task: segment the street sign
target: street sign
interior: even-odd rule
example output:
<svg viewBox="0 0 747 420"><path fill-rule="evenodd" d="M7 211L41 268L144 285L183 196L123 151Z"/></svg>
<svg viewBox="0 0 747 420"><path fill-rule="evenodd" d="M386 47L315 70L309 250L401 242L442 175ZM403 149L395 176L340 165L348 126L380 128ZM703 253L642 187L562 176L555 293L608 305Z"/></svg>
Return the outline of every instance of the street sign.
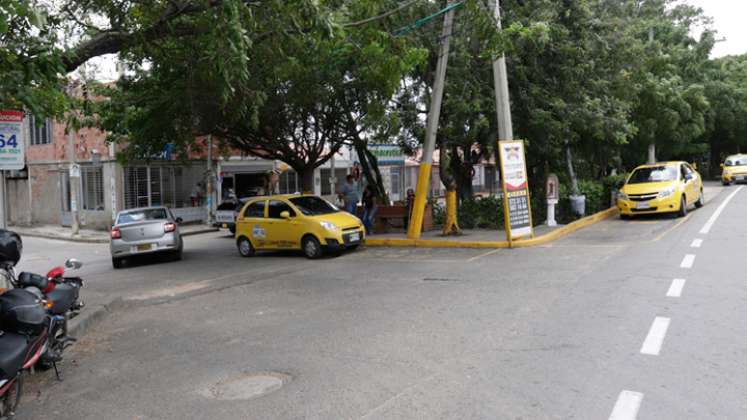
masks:
<svg viewBox="0 0 747 420"><path fill-rule="evenodd" d="M24 113L20 111L6 110L0 110L0 170L20 170L24 168L25 164L25 158L24 141L22 133L22 128Z"/></svg>
<svg viewBox="0 0 747 420"><path fill-rule="evenodd" d="M501 166L504 201L504 214L506 234L509 241L526 236L531 236L533 232L532 227L530 199L524 149L524 142L520 140L513 140L509 141L499 141L499 152Z"/></svg>
<svg viewBox="0 0 747 420"><path fill-rule="evenodd" d="M406 157L399 145L393 144L374 144L368 146L368 150L376 157L378 165L382 166L387 165L403 165Z"/></svg>

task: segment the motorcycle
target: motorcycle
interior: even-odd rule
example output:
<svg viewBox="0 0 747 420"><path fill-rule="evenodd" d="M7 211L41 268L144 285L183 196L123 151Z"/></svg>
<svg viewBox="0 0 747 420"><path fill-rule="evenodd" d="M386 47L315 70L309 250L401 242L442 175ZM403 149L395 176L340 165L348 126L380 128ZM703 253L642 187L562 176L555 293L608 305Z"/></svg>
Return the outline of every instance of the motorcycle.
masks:
<svg viewBox="0 0 747 420"><path fill-rule="evenodd" d="M12 418L19 403L22 390L23 375L24 371L32 369L40 360L46 349L51 324L45 309L45 304L32 293L23 289L13 289L0 295L0 420Z"/></svg>
<svg viewBox="0 0 747 420"><path fill-rule="evenodd" d="M65 262L65 267L58 266L49 271L46 276L25 272L20 273L14 281L16 287L22 288L33 293L44 302L49 316L49 334L45 349L36 366L43 370L54 368L56 376L60 380L60 375L56 363L61 361L64 350L75 342L75 338L68 335L68 321L79 314L84 305L83 301L79 299L79 293L84 281L79 277L65 277L65 268L76 270L82 267L83 263L76 259L70 259Z"/></svg>

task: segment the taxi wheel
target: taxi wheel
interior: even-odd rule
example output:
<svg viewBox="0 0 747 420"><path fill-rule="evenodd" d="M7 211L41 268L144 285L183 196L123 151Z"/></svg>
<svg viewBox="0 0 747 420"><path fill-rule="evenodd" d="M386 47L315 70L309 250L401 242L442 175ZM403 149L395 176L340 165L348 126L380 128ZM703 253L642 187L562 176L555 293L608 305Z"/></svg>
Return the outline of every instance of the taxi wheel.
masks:
<svg viewBox="0 0 747 420"><path fill-rule="evenodd" d="M730 186L731 184L731 183L726 181L722 181L722 185L725 186Z"/></svg>
<svg viewBox="0 0 747 420"><path fill-rule="evenodd" d="M627 214L620 213L620 219L623 220L629 220L633 218L629 215L625 215Z"/></svg>
<svg viewBox="0 0 747 420"><path fill-rule="evenodd" d="M249 257L254 256L255 250L249 239L245 237L240 237L237 242L237 247L239 252L242 257Z"/></svg>
<svg viewBox="0 0 747 420"><path fill-rule="evenodd" d="M302 251L305 256L310 259L315 259L321 257L322 253L322 249L320 243L314 236L308 235L302 239Z"/></svg>
<svg viewBox="0 0 747 420"><path fill-rule="evenodd" d="M700 194L698 201L696 201L695 205L698 209L699 208L703 207L705 203L704 194L702 190L701 189Z"/></svg>
<svg viewBox="0 0 747 420"><path fill-rule="evenodd" d="M687 204L685 195L683 194L681 197L680 204L680 208L678 212L678 217L685 217L687 214Z"/></svg>

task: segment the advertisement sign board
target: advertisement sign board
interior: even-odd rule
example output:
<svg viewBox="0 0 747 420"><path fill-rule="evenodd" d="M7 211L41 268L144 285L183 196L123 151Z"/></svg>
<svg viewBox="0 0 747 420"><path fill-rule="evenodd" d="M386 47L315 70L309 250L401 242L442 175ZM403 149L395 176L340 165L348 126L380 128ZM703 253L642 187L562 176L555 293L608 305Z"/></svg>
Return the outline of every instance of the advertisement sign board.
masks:
<svg viewBox="0 0 747 420"><path fill-rule="evenodd" d="M22 132L22 128L24 113L19 111L7 110L0 110L0 170L20 170L24 168L25 164L24 141Z"/></svg>
<svg viewBox="0 0 747 420"><path fill-rule="evenodd" d="M402 151L399 145L393 144L375 144L373 145L369 145L368 149L377 159L378 165L402 165L405 161L405 155Z"/></svg>
<svg viewBox="0 0 747 420"><path fill-rule="evenodd" d="M532 225L530 199L524 149L524 142L519 140L499 141L499 152L501 166L504 201L504 214L506 233L508 241L533 234Z"/></svg>

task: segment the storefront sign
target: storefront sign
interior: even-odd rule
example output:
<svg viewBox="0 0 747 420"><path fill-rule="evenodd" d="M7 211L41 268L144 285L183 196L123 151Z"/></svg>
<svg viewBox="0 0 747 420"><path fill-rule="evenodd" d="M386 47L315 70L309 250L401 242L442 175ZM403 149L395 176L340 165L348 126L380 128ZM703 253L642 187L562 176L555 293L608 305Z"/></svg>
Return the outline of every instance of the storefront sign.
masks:
<svg viewBox="0 0 747 420"><path fill-rule="evenodd" d="M25 164L24 141L22 133L22 128L24 113L19 111L5 110L0 110L0 170L20 170L24 168Z"/></svg>
<svg viewBox="0 0 747 420"><path fill-rule="evenodd" d="M499 146L504 197L504 213L506 234L509 241L518 238L532 235L531 209L523 141L500 141Z"/></svg>
<svg viewBox="0 0 747 420"><path fill-rule="evenodd" d="M398 145L380 144L367 146L369 150L377 159L378 165L403 165L405 161L405 155Z"/></svg>

